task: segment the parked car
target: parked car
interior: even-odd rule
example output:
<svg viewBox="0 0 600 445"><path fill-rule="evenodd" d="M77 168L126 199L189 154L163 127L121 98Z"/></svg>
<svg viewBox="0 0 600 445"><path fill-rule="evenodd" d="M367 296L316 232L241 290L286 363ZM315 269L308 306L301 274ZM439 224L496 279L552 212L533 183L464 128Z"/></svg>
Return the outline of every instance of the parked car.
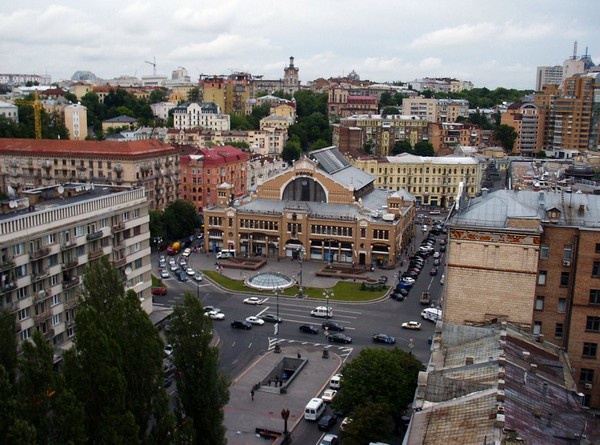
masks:
<svg viewBox="0 0 600 445"><path fill-rule="evenodd" d="M252 325L244 320L235 320L231 322L231 326L232 328L248 330L252 328Z"/></svg>
<svg viewBox="0 0 600 445"><path fill-rule="evenodd" d="M408 321L410 322L406 322L402 323L401 327L405 329L418 330L422 329L421 328L421 324L420 322L412 321Z"/></svg>
<svg viewBox="0 0 600 445"><path fill-rule="evenodd" d="M413 277L409 276L402 276L404 277L400 280L407 283L414 284L416 280Z"/></svg>
<svg viewBox="0 0 600 445"><path fill-rule="evenodd" d="M187 267L186 272L187 275L190 276L195 276L196 273L193 268L189 267Z"/></svg>
<svg viewBox="0 0 600 445"><path fill-rule="evenodd" d="M213 320L221 320L225 319L225 314L221 312L213 311L209 311L211 312L205 312L205 316L207 316L211 318Z"/></svg>
<svg viewBox="0 0 600 445"><path fill-rule="evenodd" d="M441 262L439 258L435 258L437 259L434 259L433 264L434 266L438 266L442 263Z"/></svg>
<svg viewBox="0 0 600 445"><path fill-rule="evenodd" d="M373 335L373 341L374 343L395 344L397 340L393 337L389 335L385 334L377 334Z"/></svg>
<svg viewBox="0 0 600 445"><path fill-rule="evenodd" d="M250 316L245 319L246 323L247 322L254 325L258 325L260 326L264 324L265 322L264 320L256 316Z"/></svg>
<svg viewBox="0 0 600 445"><path fill-rule="evenodd" d="M202 281L203 279L203 274L200 272L196 272L194 276L194 280L197 281Z"/></svg>
<svg viewBox="0 0 600 445"><path fill-rule="evenodd" d="M319 332L318 328L315 327L311 325L303 325L299 326L299 331L303 333L314 334L318 334Z"/></svg>
<svg viewBox="0 0 600 445"><path fill-rule="evenodd" d="M243 300L244 305L245 304L255 305L259 305L263 303L264 301L265 300L258 297L249 297Z"/></svg>
<svg viewBox="0 0 600 445"><path fill-rule="evenodd" d="M167 295L167 288L165 287L156 287L151 289L151 294L153 295L162 296Z"/></svg>
<svg viewBox="0 0 600 445"><path fill-rule="evenodd" d="M318 427L320 430L324 430L326 431L330 429L337 421L337 416L334 414L326 414L319 419L318 423Z"/></svg>
<svg viewBox="0 0 600 445"><path fill-rule="evenodd" d="M170 270L174 272L178 270L178 267L176 263L172 263L172 265L171 263L169 267L170 269Z"/></svg>
<svg viewBox="0 0 600 445"><path fill-rule="evenodd" d="M386 284L388 280L388 277L383 275L379 277L378 282L382 284Z"/></svg>
<svg viewBox="0 0 600 445"><path fill-rule="evenodd" d="M434 252L433 257L434 258L440 258L441 255L440 252Z"/></svg>
<svg viewBox="0 0 600 445"><path fill-rule="evenodd" d="M213 311L220 312L221 310L219 308L209 305L203 307L204 312L209 312Z"/></svg>
<svg viewBox="0 0 600 445"><path fill-rule="evenodd" d="M277 323L281 323L282 321L282 319L276 315L274 314L266 313L260 316L260 318L266 322Z"/></svg>
<svg viewBox="0 0 600 445"><path fill-rule="evenodd" d="M348 344L352 343L352 341L351 337L345 334L341 333L334 333L328 335L328 341L331 343L341 343Z"/></svg>
<svg viewBox="0 0 600 445"><path fill-rule="evenodd" d="M344 331L345 327L340 324L334 321L329 320L322 323L322 327L323 329L327 329L330 331L334 331L339 332Z"/></svg>
<svg viewBox="0 0 600 445"><path fill-rule="evenodd" d="M389 297L397 301L403 301L406 297L406 296L398 292L392 292ZM402 290L404 290L403 288Z"/></svg>
<svg viewBox="0 0 600 445"><path fill-rule="evenodd" d="M352 418L348 417L345 417L342 421L340 425L339 429L341 432L345 431L348 426L352 421Z"/></svg>
<svg viewBox="0 0 600 445"><path fill-rule="evenodd" d="M160 277L163 279L167 279L171 277L166 269L161 269L160 273Z"/></svg>
<svg viewBox="0 0 600 445"><path fill-rule="evenodd" d="M440 247L440 252L444 252L446 251L446 247L447 246L443 245L441 246Z"/></svg>
<svg viewBox="0 0 600 445"><path fill-rule="evenodd" d="M173 352L173 346L169 344L167 344L164 348L164 352L167 357L171 356Z"/></svg>
<svg viewBox="0 0 600 445"><path fill-rule="evenodd" d="M177 279L182 282L184 282L188 281L187 278L187 277L183 271L176 271Z"/></svg>
<svg viewBox="0 0 600 445"><path fill-rule="evenodd" d="M321 440L318 445L338 445L339 443L338 438L336 435L332 434L326 434Z"/></svg>
<svg viewBox="0 0 600 445"><path fill-rule="evenodd" d="M337 391L333 389L326 389L323 393L320 398L325 402L328 403L330 403L336 395L337 393Z"/></svg>

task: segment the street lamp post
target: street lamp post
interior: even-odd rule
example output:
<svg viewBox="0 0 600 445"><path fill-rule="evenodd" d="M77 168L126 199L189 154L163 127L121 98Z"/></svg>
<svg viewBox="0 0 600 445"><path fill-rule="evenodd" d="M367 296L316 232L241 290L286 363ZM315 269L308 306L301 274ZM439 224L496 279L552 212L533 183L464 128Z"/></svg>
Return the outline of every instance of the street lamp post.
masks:
<svg viewBox="0 0 600 445"><path fill-rule="evenodd" d="M327 318L331 318L331 309L329 305L329 299L335 296L333 290L329 289L325 289L323 293L324 297L326 298Z"/></svg>
<svg viewBox="0 0 600 445"><path fill-rule="evenodd" d="M275 353L280 353L281 351L281 347L279 341L279 288L275 288L274 292L276 297L276 313L277 321L274 326L274 331L276 338L276 340L274 350Z"/></svg>
<svg viewBox="0 0 600 445"><path fill-rule="evenodd" d="M303 284L303 259L305 252L305 251L304 247L302 247L299 252L299 257L300 271L299 276L300 274L299 287L297 297L298 298L302 298L304 297Z"/></svg>

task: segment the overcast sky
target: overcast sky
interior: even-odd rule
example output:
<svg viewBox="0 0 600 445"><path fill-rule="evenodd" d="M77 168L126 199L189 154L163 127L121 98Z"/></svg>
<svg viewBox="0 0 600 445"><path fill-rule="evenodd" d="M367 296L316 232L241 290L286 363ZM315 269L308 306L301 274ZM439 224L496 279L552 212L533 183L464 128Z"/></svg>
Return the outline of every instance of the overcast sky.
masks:
<svg viewBox="0 0 600 445"><path fill-rule="evenodd" d="M270 79L281 79L290 56L294 56L301 82L344 75L355 69L361 78L376 81L409 81L422 77L453 77L473 82L476 87L534 89L537 65L559 65L572 54L574 41L578 41L578 55L584 54L586 48L596 64L600 63L600 1L594 0L437 0L360 0L211 0L137 0L129 1L103 0L67 0L50 2L39 0L5 0L0 3L0 73L50 74L53 81L68 79L78 70L88 70L105 79L123 75L152 75L153 66L144 62L156 59L157 73L169 76L179 66L185 67L194 80L201 74L228 74L234 71L244 71Z"/></svg>

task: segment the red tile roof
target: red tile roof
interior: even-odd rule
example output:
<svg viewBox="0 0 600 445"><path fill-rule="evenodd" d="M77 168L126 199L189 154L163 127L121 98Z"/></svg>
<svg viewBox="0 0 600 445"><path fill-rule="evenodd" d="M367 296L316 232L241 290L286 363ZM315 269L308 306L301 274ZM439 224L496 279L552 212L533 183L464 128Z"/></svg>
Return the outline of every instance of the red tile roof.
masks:
<svg viewBox="0 0 600 445"><path fill-rule="evenodd" d="M145 158L160 155L177 153L179 149L155 139L126 142L61 140L47 139L22 139L0 138L0 155L14 155L51 156L88 155L92 157L134 157Z"/></svg>
<svg viewBox="0 0 600 445"><path fill-rule="evenodd" d="M232 146L227 145L225 146L221 146L209 148L202 148L198 150L197 154L201 153L204 154L204 165L212 164L216 164L220 165L226 163L230 163L240 161L248 161L248 154L241 150Z"/></svg>

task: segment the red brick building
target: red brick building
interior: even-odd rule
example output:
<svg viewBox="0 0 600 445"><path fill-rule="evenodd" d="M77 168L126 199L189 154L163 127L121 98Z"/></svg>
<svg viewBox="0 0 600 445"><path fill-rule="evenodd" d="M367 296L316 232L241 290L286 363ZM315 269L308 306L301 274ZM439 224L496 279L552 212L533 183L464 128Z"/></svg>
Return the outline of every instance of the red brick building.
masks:
<svg viewBox="0 0 600 445"><path fill-rule="evenodd" d="M200 212L205 206L217 204L217 187L225 183L231 184L234 199L247 194L247 172L248 154L240 149L230 146L219 146L208 148L202 148L189 155L181 156L181 173L180 198L193 202Z"/></svg>

